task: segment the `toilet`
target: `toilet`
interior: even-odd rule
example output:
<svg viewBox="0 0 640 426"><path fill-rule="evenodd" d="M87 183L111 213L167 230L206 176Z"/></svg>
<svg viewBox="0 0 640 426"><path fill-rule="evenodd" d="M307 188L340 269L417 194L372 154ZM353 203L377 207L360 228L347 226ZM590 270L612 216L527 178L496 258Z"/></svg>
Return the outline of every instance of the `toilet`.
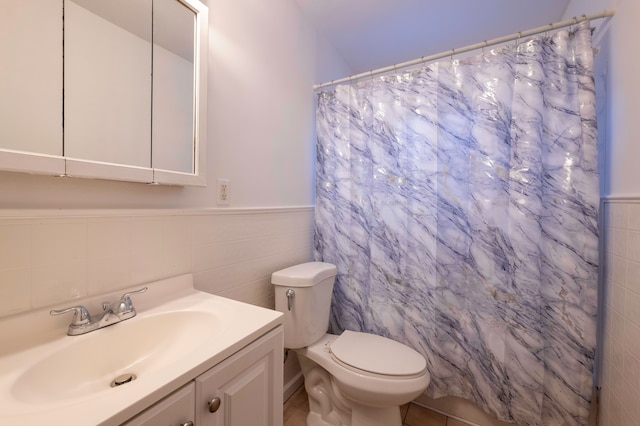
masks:
<svg viewBox="0 0 640 426"><path fill-rule="evenodd" d="M276 309L284 314L284 347L296 351L304 375L305 387L309 398L310 412L307 418L307 426L401 426L400 406L411 401L422 393L429 384L430 378L424 357L411 348L388 338L364 332L345 331L340 335L328 334L328 329L332 292L337 269L335 265L321 262L309 262L284 269L272 274L272 282L275 287Z"/></svg>

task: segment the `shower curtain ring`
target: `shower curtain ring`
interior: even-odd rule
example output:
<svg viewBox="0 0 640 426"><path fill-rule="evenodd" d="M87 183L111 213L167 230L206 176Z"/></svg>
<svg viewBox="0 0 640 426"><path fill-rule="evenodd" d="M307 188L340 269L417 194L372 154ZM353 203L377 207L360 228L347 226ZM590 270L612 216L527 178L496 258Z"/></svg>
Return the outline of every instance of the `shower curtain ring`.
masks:
<svg viewBox="0 0 640 426"><path fill-rule="evenodd" d="M580 17L580 23L584 22L588 20L588 16L586 14L582 14Z"/></svg>

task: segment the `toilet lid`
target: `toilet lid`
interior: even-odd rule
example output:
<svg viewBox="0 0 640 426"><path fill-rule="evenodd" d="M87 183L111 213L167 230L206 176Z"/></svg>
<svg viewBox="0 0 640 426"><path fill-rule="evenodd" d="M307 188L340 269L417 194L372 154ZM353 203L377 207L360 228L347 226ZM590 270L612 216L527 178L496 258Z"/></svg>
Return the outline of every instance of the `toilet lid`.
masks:
<svg viewBox="0 0 640 426"><path fill-rule="evenodd" d="M423 356L413 349L403 344L387 338L369 333L355 332L346 330L331 343L330 350L338 360L352 367L369 372L384 375L414 375L422 373L426 367L426 362Z"/></svg>

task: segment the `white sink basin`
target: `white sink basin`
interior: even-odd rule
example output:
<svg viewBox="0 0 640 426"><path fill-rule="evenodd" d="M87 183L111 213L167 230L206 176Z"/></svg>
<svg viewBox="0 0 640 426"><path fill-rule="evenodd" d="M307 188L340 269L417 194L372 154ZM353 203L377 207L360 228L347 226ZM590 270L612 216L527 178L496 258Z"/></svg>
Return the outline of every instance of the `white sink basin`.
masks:
<svg viewBox="0 0 640 426"><path fill-rule="evenodd" d="M191 274L177 277L148 284L149 290L133 300L138 314L131 319L79 336L65 335L72 315L53 317L49 315L49 308L22 315L0 319L0 424L41 425L119 425L282 323L281 313L194 290ZM127 289L119 292L76 301L65 306L83 304L95 313L101 302L115 300ZM115 387L110 385L116 377L127 373L137 376L134 380Z"/></svg>
<svg viewBox="0 0 640 426"><path fill-rule="evenodd" d="M213 313L200 311L175 311L146 316L141 315L114 325L80 336L74 336L69 344L31 366L16 379L12 392L17 399L27 402L36 403L58 401L62 402L77 398L95 397L96 393L112 391L111 382L117 377L124 374L133 374L138 379L144 379L146 375L156 374L169 363L183 357L186 352L195 350L194 345L200 345L219 328L220 322Z"/></svg>

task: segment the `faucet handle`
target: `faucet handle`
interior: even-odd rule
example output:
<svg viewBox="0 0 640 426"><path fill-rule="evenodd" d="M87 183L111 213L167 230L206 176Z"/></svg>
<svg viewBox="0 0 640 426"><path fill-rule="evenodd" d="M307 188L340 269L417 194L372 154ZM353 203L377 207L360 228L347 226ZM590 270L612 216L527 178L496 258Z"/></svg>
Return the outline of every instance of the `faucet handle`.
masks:
<svg viewBox="0 0 640 426"><path fill-rule="evenodd" d="M131 291L126 293L122 296L122 299L128 298L132 295L134 294L138 294L146 292L148 289L148 287L143 287L143 288L136 290Z"/></svg>
<svg viewBox="0 0 640 426"><path fill-rule="evenodd" d="M83 306L75 306L64 309L58 310L51 310L49 315L60 315L69 312L73 311L74 315L73 319L69 327L82 325L90 323L90 315L87 309Z"/></svg>
<svg viewBox="0 0 640 426"><path fill-rule="evenodd" d="M117 302L118 309L118 313L126 313L134 311L133 303L132 302L130 296L134 294L139 294L147 291L149 287L143 287L143 288L125 293L121 298L119 302Z"/></svg>

